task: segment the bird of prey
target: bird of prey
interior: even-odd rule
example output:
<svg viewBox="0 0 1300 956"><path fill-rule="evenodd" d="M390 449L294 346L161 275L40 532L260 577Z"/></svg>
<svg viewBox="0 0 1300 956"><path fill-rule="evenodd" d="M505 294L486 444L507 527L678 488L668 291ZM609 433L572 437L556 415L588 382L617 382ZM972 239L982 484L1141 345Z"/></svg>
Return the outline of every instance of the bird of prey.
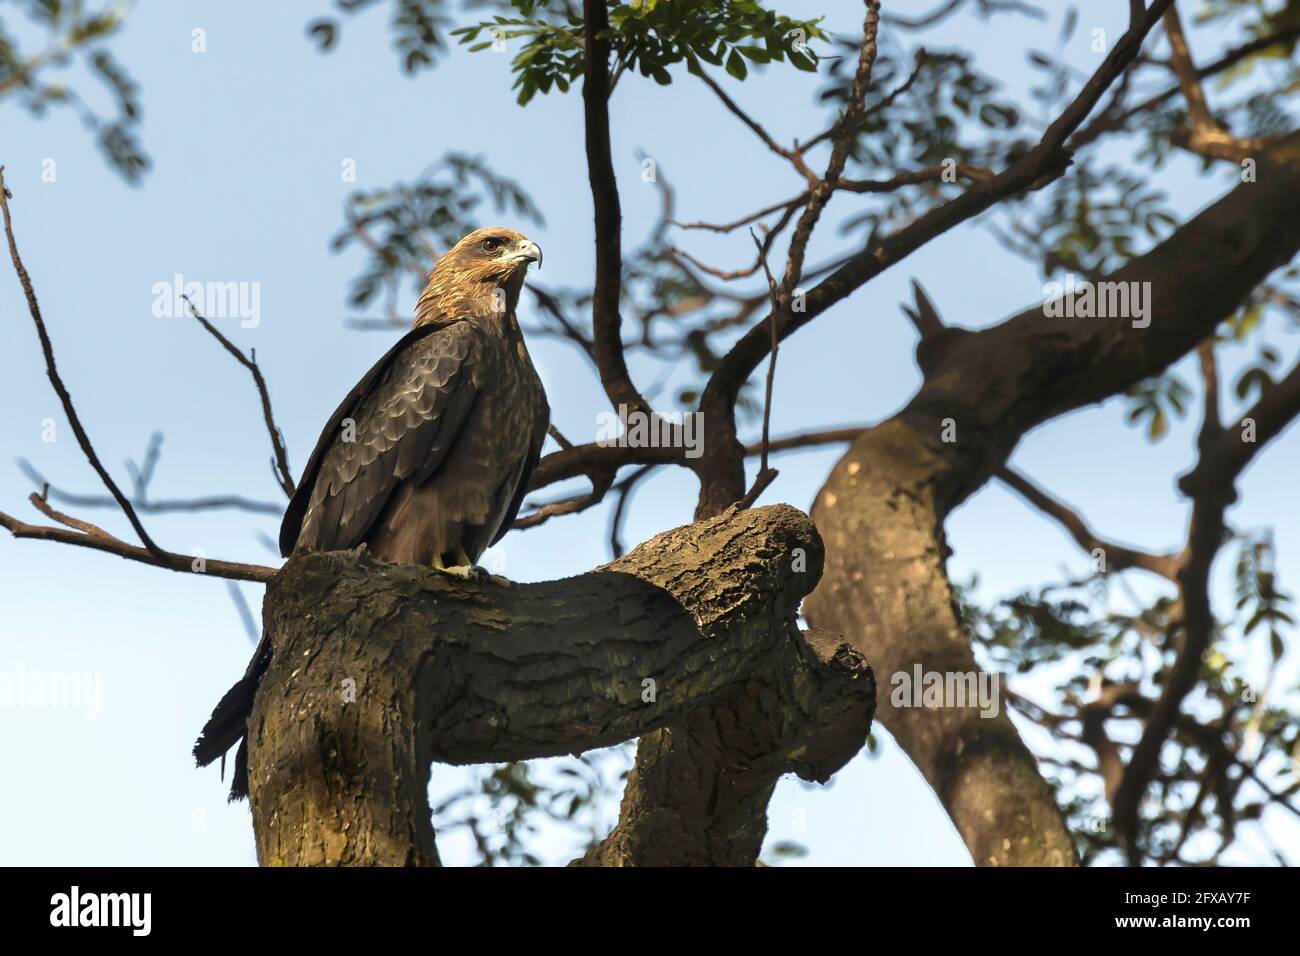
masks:
<svg viewBox="0 0 1300 956"><path fill-rule="evenodd" d="M352 549L364 544L373 555L390 562L426 565L458 575L475 575L478 557L510 528L517 514L549 428L549 409L541 383L527 351L515 313L528 265L543 259L538 245L516 232L496 227L473 231L437 260L419 302L413 326L358 382L326 423L282 522L279 543L283 556L305 551ZM259 679L269 663L272 650L265 636L244 678L219 703L193 751L200 766L213 762L242 737ZM246 740L237 755L231 798L246 795Z"/></svg>

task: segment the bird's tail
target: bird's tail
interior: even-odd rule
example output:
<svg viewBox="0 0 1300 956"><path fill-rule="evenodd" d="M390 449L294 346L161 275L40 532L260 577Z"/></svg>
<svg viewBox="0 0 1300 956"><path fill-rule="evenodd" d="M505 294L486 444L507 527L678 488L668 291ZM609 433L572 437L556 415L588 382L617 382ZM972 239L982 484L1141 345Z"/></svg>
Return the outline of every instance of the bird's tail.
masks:
<svg viewBox="0 0 1300 956"><path fill-rule="evenodd" d="M260 681L270 662L272 654L269 638L264 634L244 675L222 698L202 730L193 750L197 765L203 767L221 758L224 773L224 759L229 748L239 741L240 745L236 754L229 799L233 801L246 797L248 793L246 726Z"/></svg>

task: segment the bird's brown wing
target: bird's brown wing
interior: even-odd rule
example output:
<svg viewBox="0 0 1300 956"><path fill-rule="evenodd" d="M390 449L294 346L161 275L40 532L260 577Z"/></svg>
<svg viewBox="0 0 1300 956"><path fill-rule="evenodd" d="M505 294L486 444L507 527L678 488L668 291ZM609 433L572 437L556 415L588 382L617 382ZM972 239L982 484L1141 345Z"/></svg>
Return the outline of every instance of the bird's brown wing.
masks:
<svg viewBox="0 0 1300 956"><path fill-rule="evenodd" d="M409 332L367 373L338 408L325 427L282 524L279 543L282 555L287 556L298 546L311 550L341 550L359 545L400 484L409 480L421 485L436 472L459 433L478 392L472 380L478 334L472 322L460 321L436 326L423 326ZM346 420L353 422L353 441L343 441Z"/></svg>
<svg viewBox="0 0 1300 956"><path fill-rule="evenodd" d="M489 546L495 545L510 530L526 496L532 476L538 463L548 430L549 422L549 409L544 399L535 413L532 440L527 459L510 503L501 524Z"/></svg>

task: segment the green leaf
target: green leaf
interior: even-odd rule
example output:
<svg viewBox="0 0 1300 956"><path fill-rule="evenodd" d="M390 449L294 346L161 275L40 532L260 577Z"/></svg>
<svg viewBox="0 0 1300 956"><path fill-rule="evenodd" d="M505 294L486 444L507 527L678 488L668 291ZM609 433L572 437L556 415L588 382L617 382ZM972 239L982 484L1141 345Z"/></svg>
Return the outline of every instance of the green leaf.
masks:
<svg viewBox="0 0 1300 956"><path fill-rule="evenodd" d="M788 54L791 64L801 71L808 72L816 72L816 66L815 62L804 54L795 50L791 50Z"/></svg>
<svg viewBox="0 0 1300 956"><path fill-rule="evenodd" d="M747 76L748 71L743 58L733 49L726 61L726 72L738 80L743 81Z"/></svg>

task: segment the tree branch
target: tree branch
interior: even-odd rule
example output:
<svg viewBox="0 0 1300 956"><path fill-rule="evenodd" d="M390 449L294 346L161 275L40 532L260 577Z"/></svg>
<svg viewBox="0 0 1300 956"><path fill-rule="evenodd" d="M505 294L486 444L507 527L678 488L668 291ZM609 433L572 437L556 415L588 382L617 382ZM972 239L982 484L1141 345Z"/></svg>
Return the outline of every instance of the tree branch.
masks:
<svg viewBox="0 0 1300 956"><path fill-rule="evenodd" d="M1143 18L1123 35L1095 73L1032 149L1002 172L971 187L961 195L929 211L896 232L861 249L806 294L800 313L783 307L779 317L779 339L783 340L847 295L934 238L990 208L994 204L1063 172L1071 160L1065 142L1092 110L1105 91L1136 57L1147 33L1172 0L1156 0ZM739 391L767 350L766 318L752 326L720 360L704 390L700 407L713 427L712 454L725 454L726 446L716 438L718 429L735 423L721 412L734 406Z"/></svg>
<svg viewBox="0 0 1300 956"><path fill-rule="evenodd" d="M30 313L36 327L45 361L47 375L58 397L83 453L127 518L148 553L159 555L164 553L148 534L130 502L110 476L97 455L80 421L69 393L58 372L53 351L32 283L19 254L12 226L9 200L12 196L4 182L4 167L0 165L0 209L3 213L4 228L13 265L25 295Z"/></svg>
<svg viewBox="0 0 1300 956"><path fill-rule="evenodd" d="M1138 568L1160 576L1171 582L1176 582L1180 560L1178 555L1150 553L1103 540L1094 533L1079 514L1050 496L1008 465L995 469L995 475L1037 509L1058 522L1084 551L1091 553L1102 550L1107 572Z"/></svg>
<svg viewBox="0 0 1300 956"><path fill-rule="evenodd" d="M33 493L29 499L38 510L68 528L31 525L0 511L0 525L8 530L14 537L57 542L104 552L142 563L178 572L204 574L215 577L266 583L277 572L270 567L211 559L159 550L152 551L123 541L88 523L51 509L40 495Z"/></svg>
<svg viewBox="0 0 1300 956"><path fill-rule="evenodd" d="M649 414L650 408L631 381L622 345L620 308L622 269L620 200L611 156L608 106L610 53L608 12L605 0L584 0L584 74L583 93L585 136L589 178L593 198L596 268L592 304L592 315L595 359L603 386L613 406L623 405Z"/></svg>
<svg viewBox="0 0 1300 956"><path fill-rule="evenodd" d="M1204 347L1200 356L1207 379L1207 411L1200 441L1200 455L1194 469L1180 480L1180 488L1194 500L1185 558L1178 575L1182 609L1181 642L1173 664L1164 676L1163 687L1131 755L1113 802L1114 822L1132 865L1139 863L1142 855L1137 844L1138 813L1142 797L1159 768L1160 752L1185 700L1199 680L1203 657L1213 638L1215 620L1209 593L1210 571L1225 539L1225 510L1236 500L1235 480L1259 450L1300 415L1300 364L1262 396L1235 427L1218 429L1217 375L1211 349L1208 359ZM1256 427L1248 440L1244 425L1252 421Z"/></svg>
<svg viewBox="0 0 1300 956"><path fill-rule="evenodd" d="M1157 373L1211 335L1269 273L1292 258L1300 247L1300 139L1294 134L1260 156L1258 181L1239 185L1147 253L1106 277L1107 281L1144 283L1150 311L1144 320L1049 318L1040 304L991 328L959 336L937 355L918 393L897 416L863 433L836 466L818 496L812 514L827 543L827 572L804 609L810 623L848 634L882 676L912 671L965 674L976 670L970 643L956 614L945 565L948 548L943 529L947 516L1001 465L1024 433L1051 417L1097 402ZM1032 757L1008 720L981 718L967 708L882 707L878 717L929 781L979 864L1070 862L1074 856L1072 840ZM1281 431L1294 385L1289 376L1261 399L1256 410L1260 437ZM1243 453L1224 442L1222 452L1227 462ZM1200 570L1183 567L1179 579L1192 581ZM1203 521L1198 526L1207 538L1212 529Z"/></svg>
<svg viewBox="0 0 1300 956"><path fill-rule="evenodd" d="M718 729L723 738L745 748L728 754L727 770L762 788L786 771L823 781L863 744L874 700L874 680L861 657L836 640L800 632L793 620L800 599L816 582L822 560L816 532L808 518L786 505L735 513L661 534L619 560L567 581L508 586L463 582L427 569L381 564L355 552L294 556L267 589L264 629L274 650L248 725L250 797L262 864L436 864L426 789L429 761L471 763L528 759L603 747L677 722L748 684L752 691L737 726ZM694 834L680 833L655 853L692 852ZM835 715L835 733L822 733L816 717ZM809 556L805 566L788 558L800 547Z"/></svg>
<svg viewBox="0 0 1300 956"><path fill-rule="evenodd" d="M264 420L272 445L274 457L272 463L278 482L287 497L292 499L296 489L287 460L287 453L282 434L275 422L266 381L256 361L255 350L247 357L222 333L205 318L186 294L184 299L191 314L218 342L222 347L250 372L259 396Z"/></svg>
<svg viewBox="0 0 1300 956"><path fill-rule="evenodd" d="M150 499L139 485L131 500L133 507L141 514L188 513L227 509L239 510L247 513L280 516L284 511L283 504L255 500L236 495L215 495L181 499ZM44 495L47 499L78 507L103 508L117 508L117 503L111 496L85 494L67 491L52 485L41 472L25 459L18 459L18 467L36 487L45 489Z"/></svg>

